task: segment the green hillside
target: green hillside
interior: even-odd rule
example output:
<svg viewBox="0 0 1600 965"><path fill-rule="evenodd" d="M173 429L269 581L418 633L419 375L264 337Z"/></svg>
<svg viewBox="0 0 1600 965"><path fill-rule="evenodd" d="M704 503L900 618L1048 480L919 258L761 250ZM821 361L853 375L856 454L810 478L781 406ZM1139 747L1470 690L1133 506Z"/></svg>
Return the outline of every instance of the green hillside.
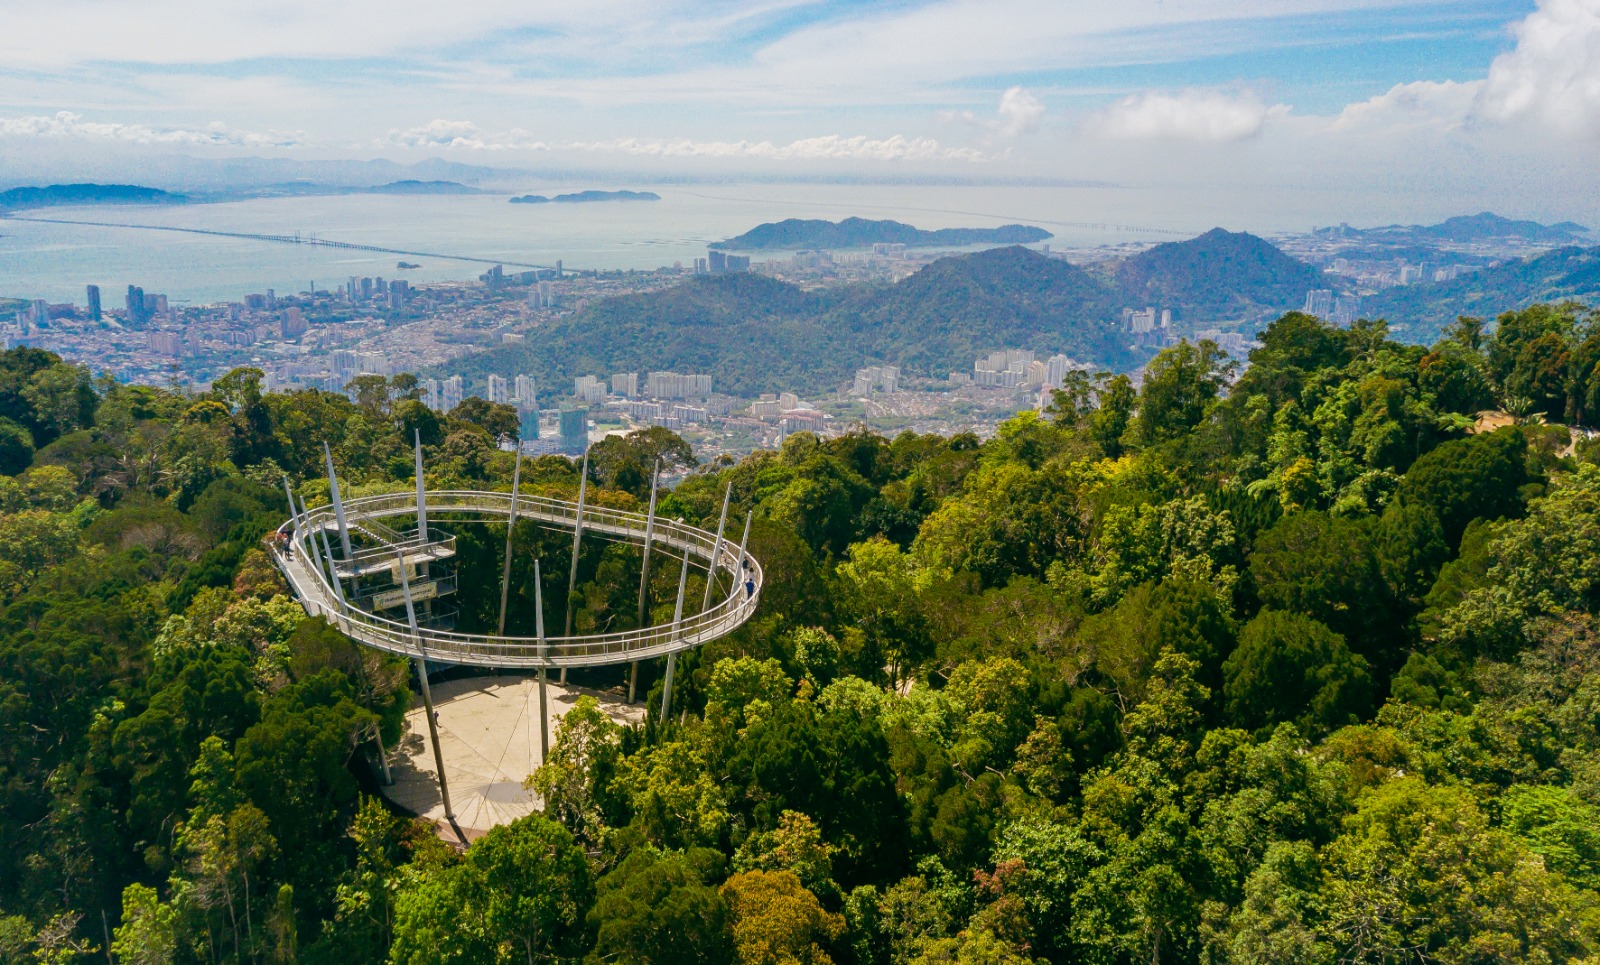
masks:
<svg viewBox="0 0 1600 965"><path fill-rule="evenodd" d="M1124 260L1111 268L1113 280L1131 306L1172 308L1180 318L1196 321L1270 318L1303 304L1307 291L1331 286L1323 272L1289 256L1257 236L1217 228L1187 241L1162 244Z"/></svg>
<svg viewBox="0 0 1600 965"><path fill-rule="evenodd" d="M1111 291L1077 267L1018 247L943 259L896 285L857 285L813 293L757 274L698 276L665 291L605 300L540 330L538 337L451 364L450 371L478 380L490 373L524 372L557 391L578 375L637 370L672 370L710 373L718 390L744 396L783 390L809 392L835 388L859 366L881 361L906 365L908 374L942 376L954 368L969 368L975 356L1003 347L1026 347L1044 353L1062 352L1099 364L1123 369L1137 361L1110 325L1116 303Z"/></svg>
<svg viewBox="0 0 1600 965"><path fill-rule="evenodd" d="M1387 318L1397 335L1423 343L1430 343L1460 315L1488 318L1544 301L1571 299L1600 303L1600 248L1564 247L1529 259L1512 261L1449 281L1393 288L1365 300L1363 314L1373 318Z"/></svg>

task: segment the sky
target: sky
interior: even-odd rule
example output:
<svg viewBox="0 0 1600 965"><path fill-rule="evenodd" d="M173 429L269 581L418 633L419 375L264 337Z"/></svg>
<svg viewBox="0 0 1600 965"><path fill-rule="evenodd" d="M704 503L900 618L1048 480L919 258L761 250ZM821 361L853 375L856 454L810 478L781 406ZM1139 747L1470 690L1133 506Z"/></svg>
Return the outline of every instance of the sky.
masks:
<svg viewBox="0 0 1600 965"><path fill-rule="evenodd" d="M441 159L515 169L609 172L616 177L1104 182L1131 187L1261 189L1262 205L1289 191L1392 197L1397 211L1492 208L1507 215L1600 221L1600 0L1279 0L1271 4L1226 0L602 0L557 5L535 0L443 4L429 0L6 0L0 40L0 171L70 174L92 163L135 177L156 158L250 156L308 159Z"/></svg>

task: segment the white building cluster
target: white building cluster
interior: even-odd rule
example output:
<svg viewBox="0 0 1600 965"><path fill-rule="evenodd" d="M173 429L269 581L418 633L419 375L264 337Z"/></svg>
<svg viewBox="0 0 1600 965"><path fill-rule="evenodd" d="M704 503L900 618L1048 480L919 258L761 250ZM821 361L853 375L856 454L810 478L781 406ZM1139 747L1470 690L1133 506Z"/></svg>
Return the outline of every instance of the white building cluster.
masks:
<svg viewBox="0 0 1600 965"><path fill-rule="evenodd" d="M852 395L869 395L876 391L891 393L897 392L900 375L900 367L895 365L861 367L856 371L851 391Z"/></svg>
<svg viewBox="0 0 1600 965"><path fill-rule="evenodd" d="M1034 352L1027 350L1001 350L975 361L971 377L961 373L951 373L951 383L956 384L974 384L987 387L1043 389L1061 388L1068 372L1077 369L1087 369L1091 367L1075 361L1066 355L1056 354L1043 361L1036 360Z"/></svg>

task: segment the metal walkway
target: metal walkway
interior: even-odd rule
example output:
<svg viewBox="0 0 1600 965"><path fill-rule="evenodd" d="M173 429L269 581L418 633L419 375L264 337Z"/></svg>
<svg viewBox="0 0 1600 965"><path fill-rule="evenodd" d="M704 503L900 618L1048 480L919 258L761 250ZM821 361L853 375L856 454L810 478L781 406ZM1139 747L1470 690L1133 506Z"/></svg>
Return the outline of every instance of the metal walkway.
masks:
<svg viewBox="0 0 1600 965"><path fill-rule="evenodd" d="M742 548L701 529L657 517L652 522L643 514L587 505L582 508L582 530L643 545L649 527L651 545L681 558L686 554L698 569L715 574L729 589L702 612L671 623L615 633L537 638L460 633L423 627L413 632L407 623L395 621L349 604L321 566L321 548L312 545L322 533L336 531L335 508L330 504L297 514L278 529L288 542L275 544L272 552L295 595L310 614L319 615L359 643L407 657L423 656L431 662L502 668L539 669L613 665L682 652L732 633L752 616L760 600L764 574L758 562ZM519 493L514 504L511 493L468 491L427 491L424 506L430 521L506 522L515 506L516 518L573 531L579 523L579 503ZM417 514L416 493L398 493L347 500L342 505L351 522ZM390 551L386 566L411 556L402 546Z"/></svg>

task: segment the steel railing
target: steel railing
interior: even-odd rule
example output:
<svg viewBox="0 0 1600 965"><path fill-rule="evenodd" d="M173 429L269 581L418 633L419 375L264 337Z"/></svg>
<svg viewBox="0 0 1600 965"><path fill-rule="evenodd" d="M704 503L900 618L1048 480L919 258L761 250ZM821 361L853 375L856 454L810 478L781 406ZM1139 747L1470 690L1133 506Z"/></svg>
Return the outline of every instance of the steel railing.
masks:
<svg viewBox="0 0 1600 965"><path fill-rule="evenodd" d="M690 649L733 632L751 617L759 603L764 573L755 558L746 552L741 559L739 543L725 539L715 560L716 535L672 520L655 518L651 544L699 559L706 571L732 577L728 592L707 609L677 622L614 633L538 638L473 634L425 628L414 634L408 624L380 616L349 604L334 588L323 569L310 563L322 553L308 544L314 534L335 524L332 506L322 506L297 515L279 526L286 543L274 542L273 555L301 603L314 615L321 615L357 642L398 654L417 656L419 643L427 658L437 662L519 668L593 666L621 663ZM465 516L479 522L500 522L509 517L513 500L508 492L442 491L426 493L429 520ZM645 514L586 505L583 514L583 530L643 543L647 522ZM415 493L396 493L358 498L345 502L346 518L373 520L416 513ZM577 524L578 504L548 497L519 495L516 502L517 517L571 529ZM420 541L413 535L392 546L357 550L353 561L334 560L334 571L348 578L352 561L380 565L385 553L390 561L445 540Z"/></svg>

